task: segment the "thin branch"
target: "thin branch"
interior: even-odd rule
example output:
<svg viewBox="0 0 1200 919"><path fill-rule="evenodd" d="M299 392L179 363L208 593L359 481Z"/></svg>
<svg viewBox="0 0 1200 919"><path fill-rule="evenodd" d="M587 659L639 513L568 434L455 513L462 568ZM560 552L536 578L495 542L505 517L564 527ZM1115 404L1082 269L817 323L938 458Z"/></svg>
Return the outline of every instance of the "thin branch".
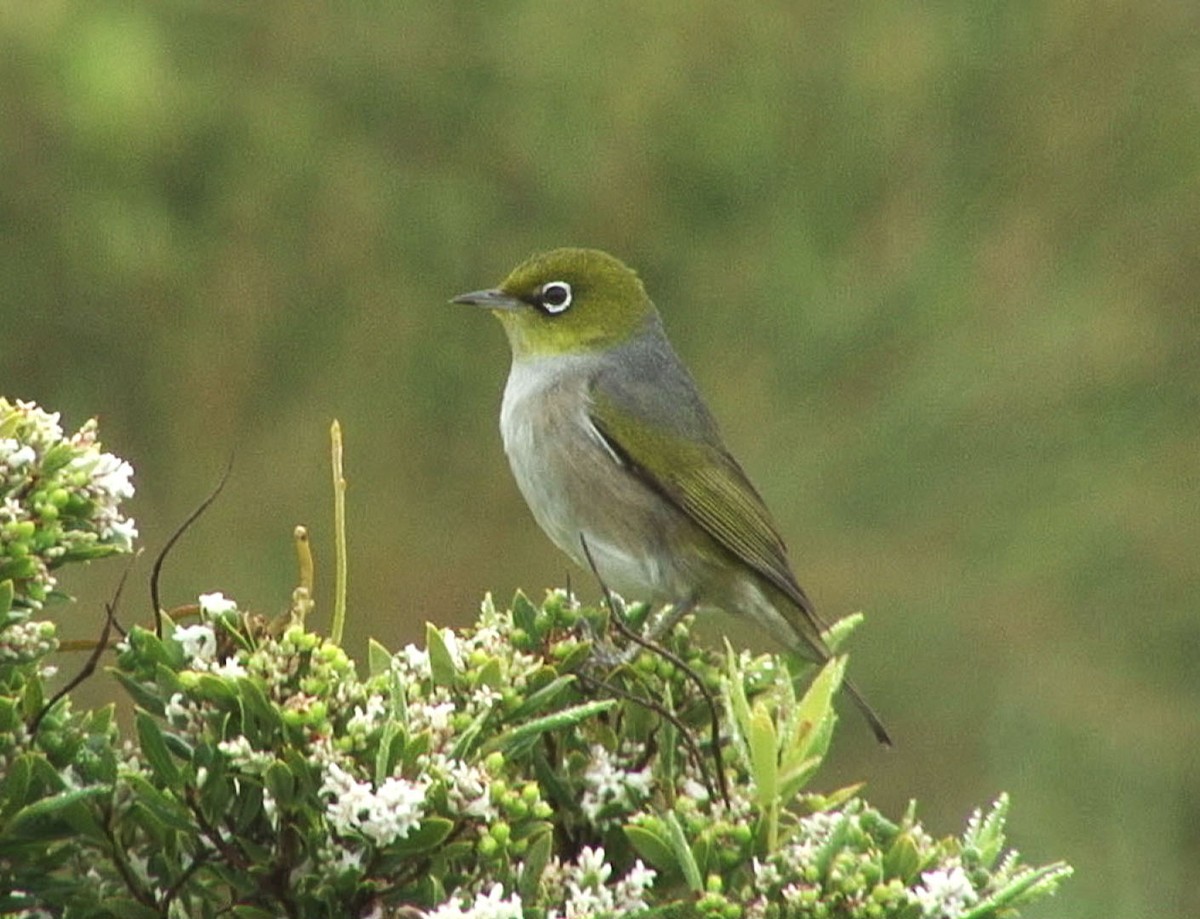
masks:
<svg viewBox="0 0 1200 919"><path fill-rule="evenodd" d="M162 567L165 561L175 544L216 499L224 489L233 468L234 456L231 452L224 470L215 488L172 534L156 558L152 568L150 583L150 592L155 622L155 632L157 637L162 638L162 618L163 608L160 601L159 585Z"/></svg>
<svg viewBox="0 0 1200 919"><path fill-rule="evenodd" d="M100 636L80 671L58 691L50 699L39 711L29 726L30 733L35 734L40 723L54 706L94 673L101 655L108 647L108 639L114 627L124 634L116 622L116 611L129 575L137 558L141 554L140 550L128 560L111 600L105 603L105 622Z"/></svg>
<svg viewBox="0 0 1200 919"><path fill-rule="evenodd" d="M724 775L719 718L715 699L696 671L666 647L645 639L628 626L618 612L613 594L599 573L584 534L580 532L580 541L585 557L603 592L614 623L623 635L644 649L661 656L677 667L693 681L706 701L709 709L713 752L721 796L726 805L731 805L725 773Z"/></svg>

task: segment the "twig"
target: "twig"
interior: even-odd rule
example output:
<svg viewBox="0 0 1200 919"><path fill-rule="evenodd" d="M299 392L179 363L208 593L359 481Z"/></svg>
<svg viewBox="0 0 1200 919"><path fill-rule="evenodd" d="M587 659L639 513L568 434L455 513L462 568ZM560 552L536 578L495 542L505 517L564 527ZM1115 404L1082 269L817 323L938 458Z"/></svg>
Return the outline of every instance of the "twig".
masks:
<svg viewBox="0 0 1200 919"><path fill-rule="evenodd" d="M330 634L330 639L334 645L340 646L345 623L347 578L346 515L345 506L346 481L343 472L343 441L340 423L335 419L331 426L331 455L334 492L335 584L334 610Z"/></svg>
<svg viewBox="0 0 1200 919"><path fill-rule="evenodd" d="M155 632L157 637L162 638L162 620L163 608L160 602L159 584L163 563L175 544L182 536L219 496L228 481L233 467L234 456L231 452L224 470L215 488L183 522L170 537L156 558L152 568L150 583L150 591L155 623Z"/></svg>
<svg viewBox="0 0 1200 919"><path fill-rule="evenodd" d="M730 805L727 783L723 767L719 718L715 699L697 672L669 649L659 644L646 640L627 625L617 611L615 599L611 591L599 573L585 536L582 532L580 538L584 554L603 592L614 623L623 635L644 649L663 657L682 671L693 681L705 699L709 708L713 753L716 764L717 778L721 796L726 805Z"/></svg>
<svg viewBox="0 0 1200 919"><path fill-rule="evenodd" d="M126 564L111 600L105 603L105 622L100 636L80 671L58 691L50 699L39 711L29 726L29 732L34 735L42 720L57 703L93 674L103 653L107 649L109 636L114 627L123 633L116 621L116 612L129 574L139 554L140 550Z"/></svg>

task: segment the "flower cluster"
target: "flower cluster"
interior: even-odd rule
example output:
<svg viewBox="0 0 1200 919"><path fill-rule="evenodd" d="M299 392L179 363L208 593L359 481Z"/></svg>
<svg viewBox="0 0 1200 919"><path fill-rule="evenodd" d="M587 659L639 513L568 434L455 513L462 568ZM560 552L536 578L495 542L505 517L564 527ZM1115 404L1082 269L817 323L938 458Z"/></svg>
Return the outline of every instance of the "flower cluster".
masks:
<svg viewBox="0 0 1200 919"><path fill-rule="evenodd" d="M597 669L588 637L602 633L605 612L581 608L557 591L537 608L519 594L508 611L485 599L477 627L456 631L428 626L424 648L410 645L394 655L372 644L369 675L361 679L345 653L295 624L265 627L218 593L202 596L198 623L166 623L164 640L133 629L120 659L122 678L148 711L158 702L166 721L140 716L143 761L134 777L144 785L173 783L200 840L195 850L168 867L147 861L158 888L187 896L186 878L195 858L238 853L266 877L287 870L294 902L338 902L352 914L386 903L421 905L435 917L505 917L535 913L554 919L621 917L672 904L704 916L780 919L826 916L956 919L971 909L986 917L1053 888L1066 866L1030 869L1000 855L1006 798L973 818L961 840L934 840L910 814L893 824L847 789L823 795L802 792L832 737L833 699L844 662L832 661L798 699L788 669L775 658L704 653L680 629L670 639L674 663L646 653L616 670ZM706 736L715 703L722 717L724 738ZM238 820L225 817L237 800Z"/></svg>
<svg viewBox="0 0 1200 919"><path fill-rule="evenodd" d="M595 744L590 749L590 761L583 774L585 789L580 805L588 819L598 825L624 819L652 796L653 773L648 765L637 766L633 761L635 751L627 746L622 757L609 752L603 745Z"/></svg>
<svg viewBox="0 0 1200 919"><path fill-rule="evenodd" d="M196 620L160 619L161 635L134 626L120 645L115 674L137 703L136 744L119 745L111 712L72 718L64 703L31 735L13 713L36 710L41 695L35 663L26 662L0 711L0 758L22 783L5 792L28 802L11 822L36 856L12 870L0 861L0 887L23 893L0 898L0 912L33 909L167 915L402 915L415 908L436 919L510 919L532 915L556 919L608 919L658 913L749 919L993 917L1049 890L1070 870L1061 864L1029 869L1002 851L1006 799L973 816L961 839L934 840L910 813L894 824L847 789L819 796L805 790L832 737L833 700L844 661L827 664L798 699L788 668L774 657L708 653L692 644L685 626L668 637L671 659L646 652L616 668L592 651L610 612L580 607L561 591L536 606L520 594L506 611L485 599L477 626L457 631L428 626L423 648L411 644L394 655L373 642L363 677L343 650L293 621L266 622L217 592L200 596ZM13 659L37 661L53 644L53 633L29 624L10 630ZM70 831L102 822L121 829L119 851L102 835ZM23 765L38 748L45 761L35 774Z"/></svg>
<svg viewBox="0 0 1200 919"><path fill-rule="evenodd" d="M130 551L138 533L134 521L122 514L121 503L134 495L129 463L101 450L94 418L68 438L64 434L58 413L46 413L33 402L0 400L0 581L13 580L15 608L39 609L58 586L52 571L66 562L87 560Z"/></svg>
<svg viewBox="0 0 1200 919"><path fill-rule="evenodd" d="M549 908L546 919L574 919L578 917L620 917L637 914L649 908L648 897L658 873L645 866L641 859L637 859L625 875L614 880L612 867L607 860L604 849L585 846L574 861L565 863L554 860L547 869L544 879L552 901L563 905Z"/></svg>
<svg viewBox="0 0 1200 919"><path fill-rule="evenodd" d="M98 449L93 422L65 440L55 414L0 400L0 846L0 915L96 915L360 917L423 914L439 919L605 919L638 914L757 919L992 919L1052 890L1068 866L1025 867L1004 845L1005 797L972 817L960 838L934 839L910 811L893 823L847 788L819 795L808 788L831 743L845 658L828 661L800 696L786 660L710 652L692 643L686 619L663 641L669 653L612 654L609 619L618 613L640 628L650 612L646 607L584 608L560 590L536 605L519 593L506 610L485 599L476 626L458 631L427 625L424 644L392 653L372 642L363 676L343 649L306 630L296 616L268 622L216 592L147 628L132 627L120 643L113 673L136 703L132 736L124 737L111 707L76 713L69 697L47 699L45 658L57 646L53 626L29 620L54 587L51 568L128 549L135 530L118 507L132 492L129 465ZM854 617L834 625L825 638L834 647L855 625Z"/></svg>

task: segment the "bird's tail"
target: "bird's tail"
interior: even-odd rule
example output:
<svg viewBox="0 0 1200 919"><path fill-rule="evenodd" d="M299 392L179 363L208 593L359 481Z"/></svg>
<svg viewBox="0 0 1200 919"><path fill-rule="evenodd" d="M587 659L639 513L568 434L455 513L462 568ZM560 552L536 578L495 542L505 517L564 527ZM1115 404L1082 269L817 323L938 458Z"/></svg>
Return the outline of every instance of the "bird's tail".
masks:
<svg viewBox="0 0 1200 919"><path fill-rule="evenodd" d="M842 686L846 692L868 722L877 740L888 747L893 746L892 738L876 713L853 684L848 680L843 680Z"/></svg>
<svg viewBox="0 0 1200 919"><path fill-rule="evenodd" d="M810 661L823 665L833 654L821 634L828 627L816 613L814 606L798 585L788 584L786 590L773 583L762 597L763 602L750 604L744 607L754 620L770 634ZM848 679L843 679L842 686L866 719L876 738L882 745L893 746L892 739L879 717L857 689Z"/></svg>

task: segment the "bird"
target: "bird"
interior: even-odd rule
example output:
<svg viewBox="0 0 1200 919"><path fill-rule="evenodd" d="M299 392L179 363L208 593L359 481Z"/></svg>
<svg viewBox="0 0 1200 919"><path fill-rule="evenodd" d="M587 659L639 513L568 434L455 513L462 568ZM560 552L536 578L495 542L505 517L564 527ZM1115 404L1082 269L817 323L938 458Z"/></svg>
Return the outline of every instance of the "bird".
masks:
<svg viewBox="0 0 1200 919"><path fill-rule="evenodd" d="M581 567L591 567L606 586L627 597L672 606L672 623L694 610L715 607L748 620L801 657L823 664L833 653L821 635L826 627L793 572L782 536L762 498L728 448L689 371L668 340L660 316L638 275L617 258L593 248L559 248L533 255L511 271L498 287L459 294L450 302L485 308L501 322L513 357L500 411L500 431L513 476L537 523L555 545ZM893 743L879 717L851 682L842 684L881 744Z"/></svg>

